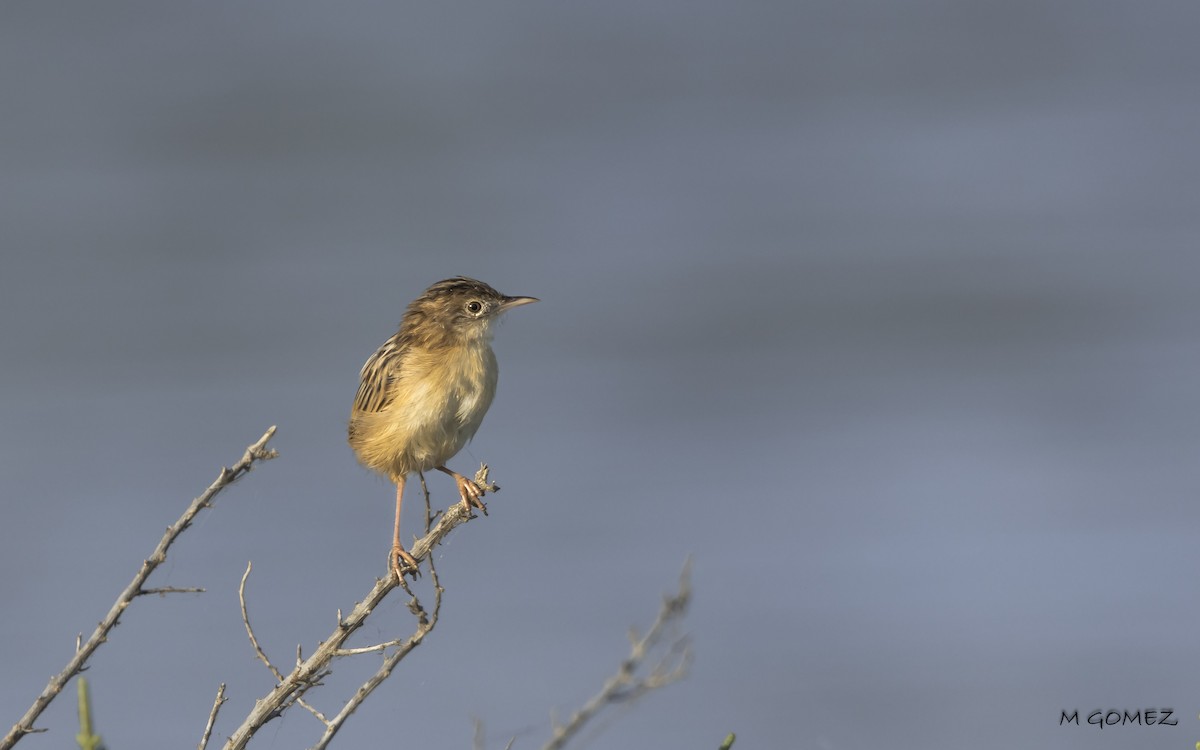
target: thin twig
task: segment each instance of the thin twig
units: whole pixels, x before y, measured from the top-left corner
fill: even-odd
[[[368,593],[350,612],[340,619],[334,631],[322,641],[308,658],[300,662],[266,695],[257,701],[250,712],[226,743],[225,750],[242,750],[259,728],[280,715],[327,674],[328,666],[343,648],[348,638],[363,625],[366,619],[398,584],[395,576],[390,573],[379,579]],[[340,724],[408,652],[418,645],[435,623],[440,603],[440,587],[434,570],[431,577],[438,595],[429,627],[422,626],[391,655],[377,674],[359,689],[362,694],[348,711],[346,707],[331,722],[325,733],[330,738]],[[475,517],[462,503],[456,503],[439,516],[432,529],[412,544],[409,551],[418,561],[431,558],[432,551],[453,529]]]
[[[253,444],[247,448],[242,458],[230,468],[223,468],[217,479],[199,496],[195,498],[180,518],[168,528],[151,555],[145,560],[131,582],[122,592],[86,642],[80,646],[62,671],[51,678],[48,684],[24,715],[0,741],[0,750],[9,750],[25,735],[35,731],[33,724],[50,703],[58,696],[68,681],[82,670],[90,657],[117,624],[121,615],[129,605],[143,590],[143,585],[153,571],[165,561],[168,550],[180,534],[189,527],[200,511],[211,506],[216,495],[250,471],[255,463],[273,458],[279,454],[274,450],[265,447],[277,430],[273,425]]]
[[[552,736],[542,750],[559,750],[607,705],[623,702],[632,702],[649,691],[663,687],[684,677],[692,656],[686,638],[678,638],[667,648],[667,653],[650,667],[648,674],[639,678],[636,674],[648,655],[658,644],[667,629],[673,626],[684,613],[690,598],[690,561],[684,565],[678,593],[664,598],[656,619],[645,636],[640,638],[632,632],[630,654],[621,664],[616,674],[606,681],[601,691],[574,713],[566,724],[559,724],[552,718]]]
[[[371,646],[341,649],[334,653],[334,657],[342,657],[353,656],[384,651],[393,647],[399,646],[406,642],[409,638],[398,638],[391,641],[376,644]]]
[[[258,658],[262,661],[274,676],[278,682],[282,682],[283,676],[266,655],[260,646],[250,623],[245,596],[245,589],[248,577],[252,569],[252,561],[248,561],[247,567],[242,577],[238,590],[242,618],[250,641]],[[328,727],[328,721],[322,713],[302,699],[297,698],[297,702]],[[298,649],[297,662],[300,662]]]
[[[258,659],[264,663],[269,670],[275,677],[277,681],[282,681],[283,676],[268,658],[259,644],[249,620],[248,611],[245,596],[245,589],[248,577],[252,569],[252,561],[249,561],[241,579],[238,592],[242,619],[249,639]]]
[[[205,593],[207,589],[200,587],[158,587],[139,590],[135,595],[140,596],[155,594],[162,596],[171,593]]]
[[[198,745],[198,750],[205,750],[208,743],[220,708],[226,701],[224,696],[226,684],[222,682],[219,687],[204,730],[200,741]]]
[[[430,493],[423,472],[418,472],[418,476],[420,481],[423,495],[425,512],[424,517],[424,533],[429,533],[434,519],[434,515],[432,511]]]

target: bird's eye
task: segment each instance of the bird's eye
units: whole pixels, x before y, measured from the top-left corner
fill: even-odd
[[[482,303],[476,300],[471,300],[473,301],[468,302],[466,306],[467,311],[473,314],[478,314],[482,309]]]

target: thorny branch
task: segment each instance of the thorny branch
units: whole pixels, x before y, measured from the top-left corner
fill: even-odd
[[[432,615],[427,615],[419,600],[405,584],[405,588],[411,597],[408,607],[418,621],[418,629],[405,641],[398,640],[359,649],[340,649],[337,655],[342,656],[385,650],[394,647],[398,647],[384,662],[377,671],[355,693],[334,718],[326,723],[326,731],[312,750],[324,750],[347,719],[361,704],[391,673],[401,660],[419,644],[438,622],[444,589],[441,587],[433,557],[429,556],[428,560],[435,597]],[[430,495],[423,473],[419,473],[424,498],[425,512],[424,530],[427,535],[430,531],[434,515],[431,510]],[[474,479],[493,493],[500,488],[487,482],[487,466],[483,465]]]
[[[390,575],[376,581],[375,585],[345,618],[339,609],[336,628],[305,661],[298,647],[295,667],[285,675],[273,665],[263,651],[250,624],[244,589],[252,566],[248,565],[239,589],[242,616],[252,648],[278,681],[269,694],[257,701],[248,716],[227,741],[226,750],[243,749],[257,730],[298,702],[324,724],[325,731],[312,750],[325,750],[347,719],[413,649],[419,645],[438,623],[443,593],[431,552],[453,529],[475,517],[461,502],[436,513],[431,510],[428,489],[421,475],[426,507],[425,535],[409,547],[417,561],[428,560],[434,599],[431,611],[425,608],[406,582]],[[170,546],[192,523],[200,511],[211,506],[216,494],[248,473],[255,463],[277,457],[277,451],[265,447],[277,429],[272,427],[230,468],[224,468],[218,477],[168,530],[87,641],[77,637],[76,653],[61,673],[55,676],[18,724],[0,742],[0,750],[12,748],[25,734],[42,731],[32,725],[70,679],[85,669],[89,658],[117,624],[126,607],[138,596],[203,591],[199,588],[170,587],[146,588],[143,583],[165,560]],[[665,597],[657,619],[643,638],[631,633],[631,654],[597,694],[575,713],[565,725],[556,724],[544,750],[559,750],[607,705],[633,701],[647,692],[667,685],[685,676],[691,656],[686,637],[676,638],[640,677],[639,670],[684,613],[690,597],[690,562],[683,570],[678,594]],[[391,650],[379,668],[343,705],[336,715],[329,719],[304,701],[302,696],[328,674],[334,658]],[[410,595],[409,608],[418,621],[411,636],[355,649],[343,645],[390,592],[399,585]],[[221,706],[226,702],[224,684],[220,684],[197,750],[206,750]],[[474,477],[480,489],[495,493],[499,488],[488,481],[486,465]]]
[[[87,662],[98,647],[107,640],[108,633],[118,624],[121,615],[136,597],[149,593],[173,593],[179,589],[144,589],[144,583],[157,567],[165,561],[169,549],[181,533],[189,527],[200,511],[211,506],[214,499],[221,491],[249,472],[255,463],[274,458],[279,454],[274,450],[265,447],[277,430],[273,425],[253,444],[247,448],[242,458],[231,467],[222,469],[218,477],[201,495],[194,499],[182,516],[168,528],[150,556],[146,558],[130,583],[122,592],[86,642],[78,643],[76,652],[61,672],[53,676],[29,709],[0,741],[0,750],[9,750],[26,734],[40,731],[33,726],[38,717],[60,693],[70,679],[84,669]]]
[[[665,596],[656,619],[645,636],[639,638],[635,632],[630,633],[631,648],[629,655],[621,664],[617,672],[606,681],[601,691],[576,711],[564,726],[555,723],[551,739],[543,746],[543,750],[559,750],[605,707],[612,704],[634,701],[646,693],[673,683],[686,675],[691,659],[690,646],[686,637],[677,637],[644,675],[638,677],[638,671],[668,631],[673,629],[685,612],[690,599],[690,561],[687,561],[681,574],[678,593]]]
[[[418,621],[418,627],[412,636],[400,643],[394,642],[373,647],[367,650],[382,650],[397,645],[396,649],[387,657],[379,668],[355,693],[345,704],[336,716],[327,723],[324,734],[312,750],[325,750],[345,721],[378,686],[389,677],[394,668],[414,649],[421,643],[427,634],[433,630],[439,618],[443,592],[432,556],[429,560],[431,582],[434,586],[435,600],[432,613],[428,615],[414,594],[407,605]],[[341,656],[365,652],[358,649],[342,649],[334,655]]]
[[[432,529],[427,525],[434,518],[427,508],[426,534],[412,544],[409,551],[419,561],[429,559],[431,581],[434,587],[435,599],[432,612],[427,612],[405,582],[398,582],[392,574],[378,580],[370,592],[344,618],[339,610],[337,626],[305,661],[298,656],[295,667],[285,676],[267,661],[250,627],[242,595],[243,615],[255,651],[276,676],[278,683],[268,694],[258,700],[244,721],[229,738],[224,750],[241,750],[261,727],[301,700],[306,692],[320,683],[335,658],[394,648],[374,675],[366,681],[331,720],[309,708],[325,726],[325,732],[313,750],[323,750],[345,721],[371,692],[388,677],[399,662],[420,644],[437,623],[443,593],[431,555],[432,551],[453,529],[475,517],[461,502],[440,513]],[[361,649],[345,648],[344,643],[397,585],[403,587],[410,596],[409,608],[418,619],[417,630],[406,639],[392,641]],[[487,466],[482,466],[475,478],[476,483],[491,493],[499,489],[487,480]]]

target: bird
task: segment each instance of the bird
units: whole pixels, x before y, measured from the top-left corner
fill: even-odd
[[[504,296],[486,283],[460,275],[434,283],[407,306],[398,330],[364,362],[348,425],[348,441],[359,463],[391,480],[396,486],[395,517],[389,567],[401,583],[406,569],[416,576],[419,564],[400,542],[400,520],[406,476],[436,469],[454,478],[462,503],[469,513],[473,507],[486,511],[480,486],[445,465],[474,437],[495,396],[499,366],[491,346],[494,324],[507,310],[540,301],[532,296]]]

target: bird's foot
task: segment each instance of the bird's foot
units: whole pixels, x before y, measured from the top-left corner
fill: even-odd
[[[415,578],[420,576],[418,561],[400,545],[394,545],[391,550],[389,557],[390,566],[398,582],[403,583],[403,575],[410,574]]]
[[[485,516],[488,515],[486,505],[482,502],[481,497],[487,492],[473,481],[457,473],[452,474],[456,482],[464,508],[470,514],[472,507],[477,508],[482,511]]]

